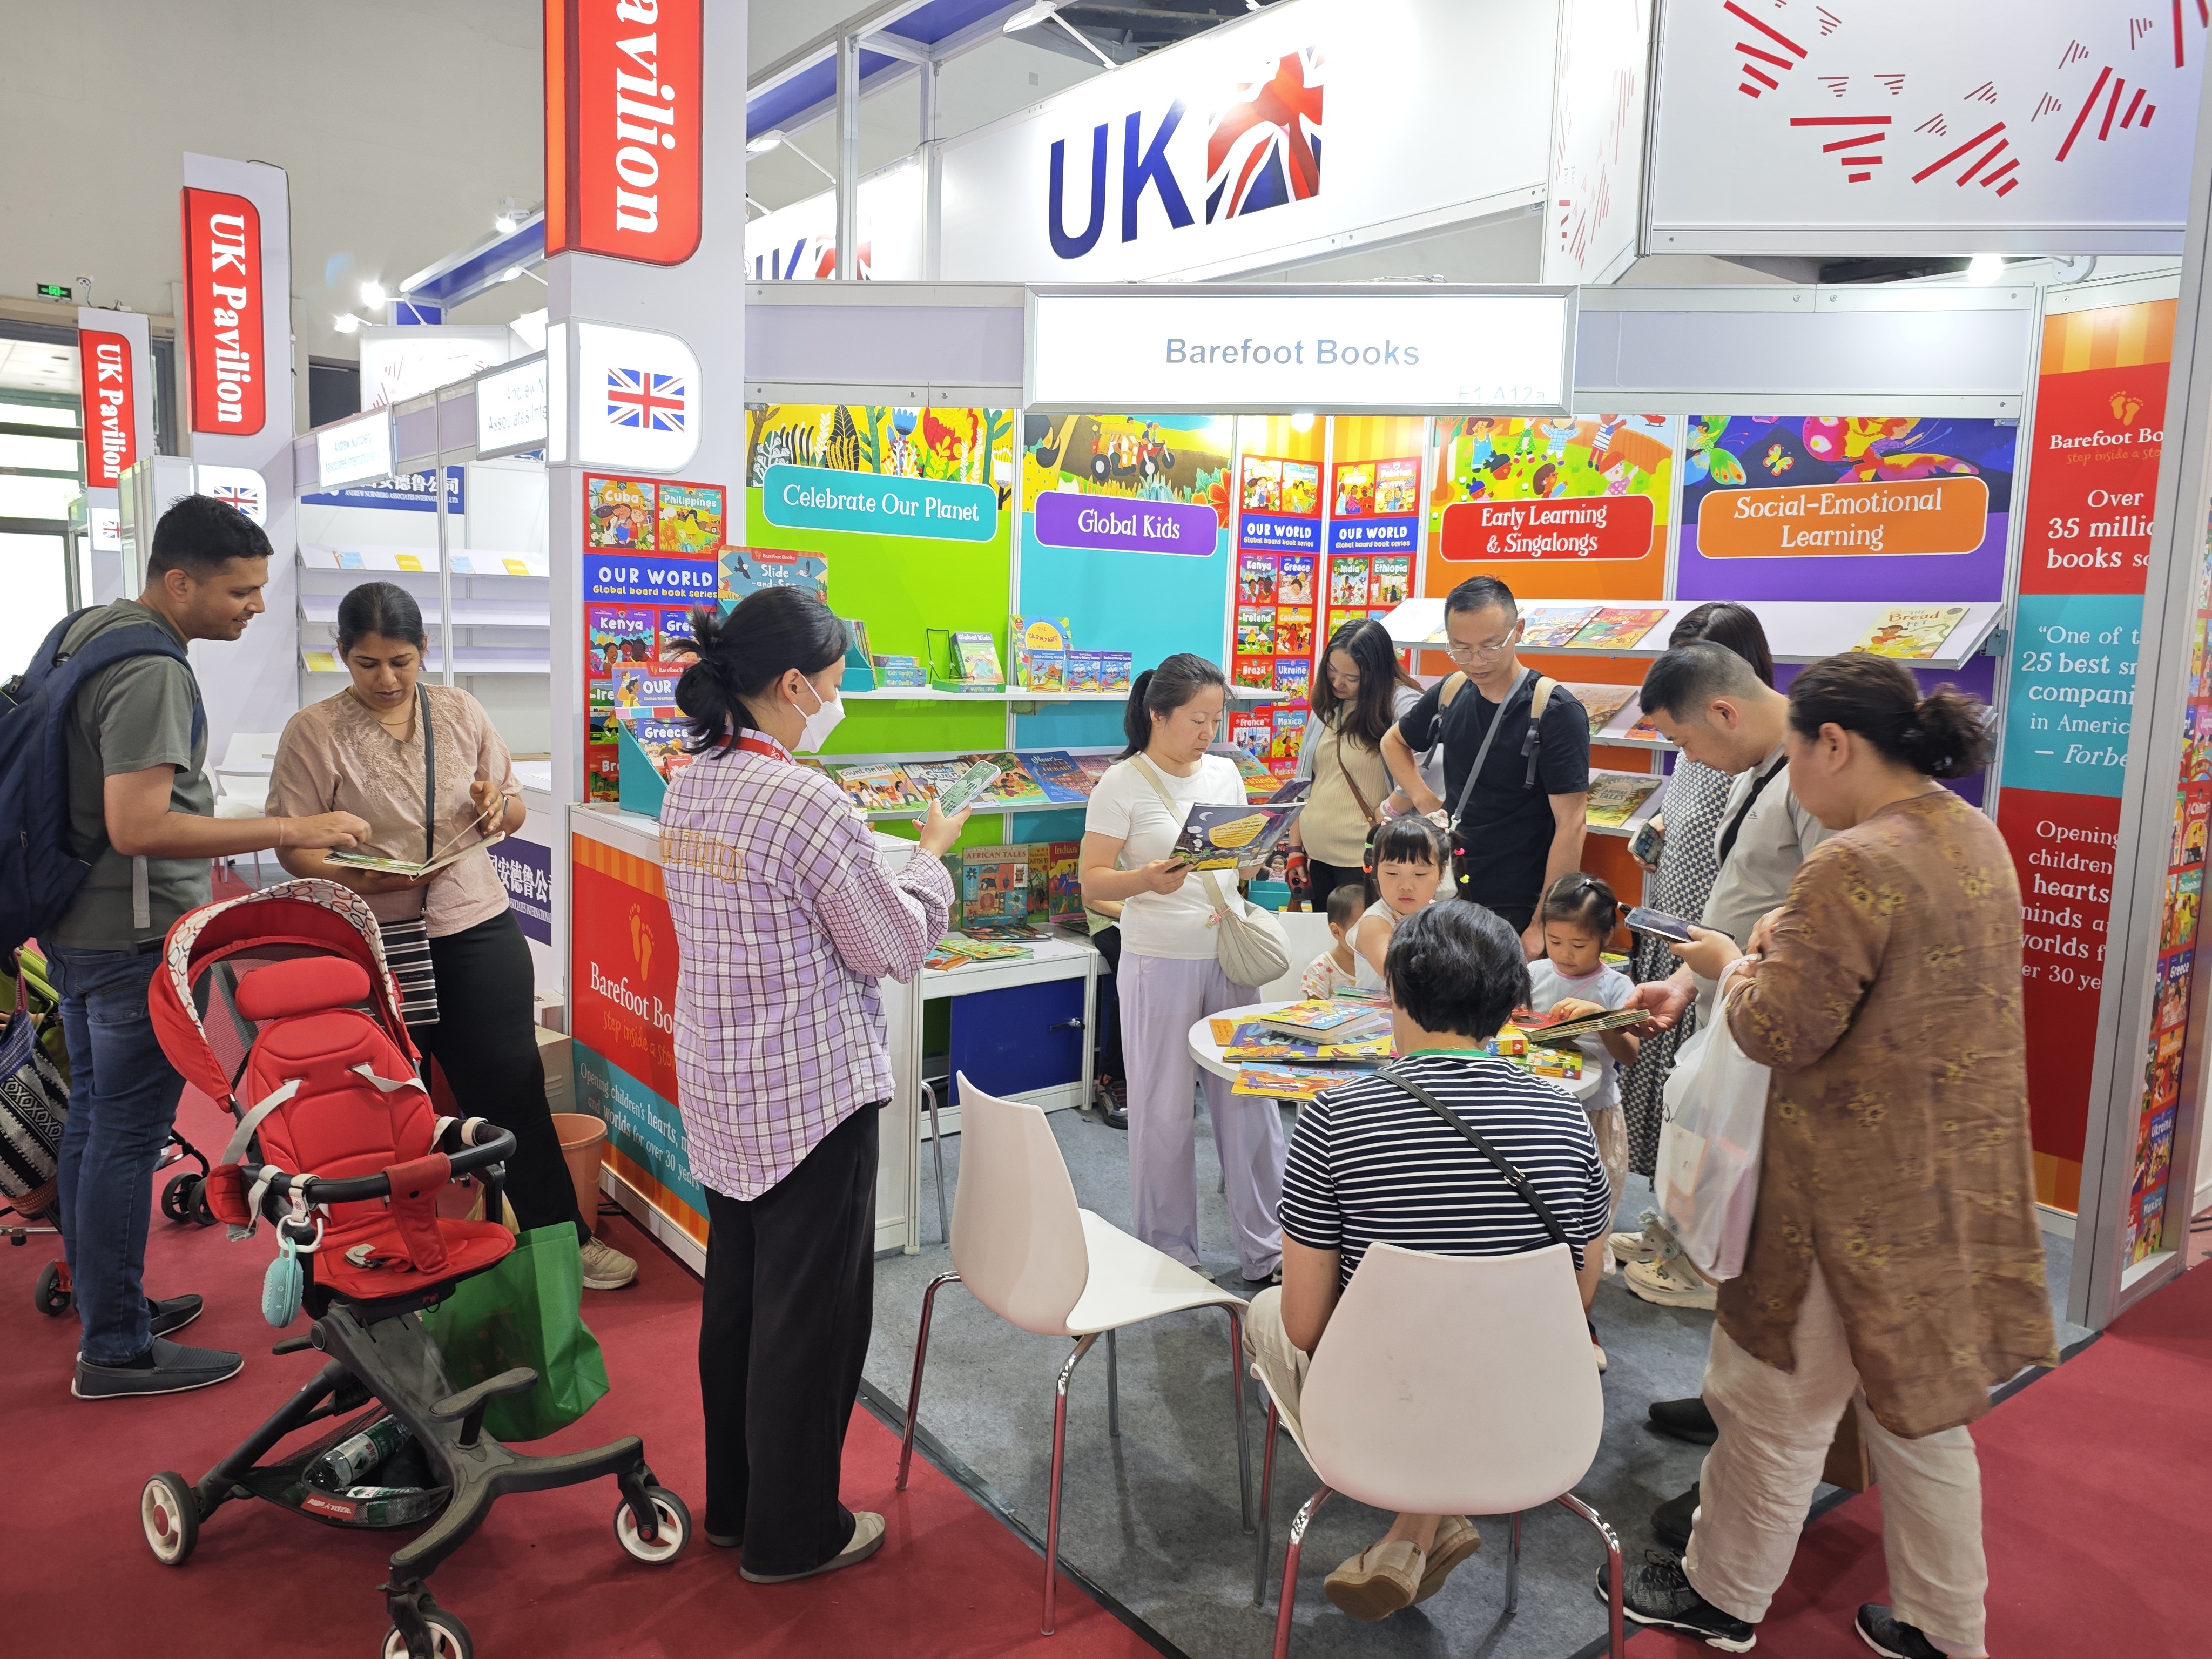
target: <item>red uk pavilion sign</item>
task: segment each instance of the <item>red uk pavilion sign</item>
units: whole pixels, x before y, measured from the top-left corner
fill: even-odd
[[[136,461],[136,368],[131,343],[125,335],[107,331],[79,330],[87,484],[93,488],[118,488],[121,473]]]
[[[264,428],[266,403],[262,240],[258,210],[247,198],[226,192],[186,187],[182,193],[186,342],[189,362],[190,425],[192,432],[254,435]]]
[[[684,263],[697,249],[702,227],[701,134],[702,0],[544,0],[546,252],[583,252],[665,265]]]

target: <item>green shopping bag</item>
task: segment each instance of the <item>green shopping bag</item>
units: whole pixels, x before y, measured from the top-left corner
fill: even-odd
[[[610,1388],[600,1346],[580,1318],[581,1269],[574,1226],[562,1223],[523,1232],[513,1251],[493,1267],[459,1284],[447,1298],[424,1316],[427,1330],[442,1354],[449,1379],[457,1392],[517,1366],[529,1366],[538,1373],[538,1384],[525,1393],[497,1398],[487,1404],[483,1430],[502,1442],[532,1441],[552,1433],[580,1418]]]

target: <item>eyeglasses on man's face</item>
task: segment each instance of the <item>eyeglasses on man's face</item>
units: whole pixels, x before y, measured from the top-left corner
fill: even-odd
[[[1455,662],[1492,661],[1509,652],[1512,643],[1513,630],[1510,629],[1480,643],[1470,643],[1452,640],[1446,646],[1447,653]]]

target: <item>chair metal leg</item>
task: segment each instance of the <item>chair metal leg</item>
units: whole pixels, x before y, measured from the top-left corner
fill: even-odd
[[[1311,1521],[1331,1494],[1331,1490],[1324,1485],[1304,1504],[1294,1518],[1290,1533],[1273,1651],[1273,1659],[1287,1659],[1298,1570],[1304,1536]]]
[[[1059,1373],[1056,1383],[1048,1530],[1045,1555],[1042,1634],[1054,1634],[1057,1563],[1057,1543],[1060,1504],[1067,1391],[1073,1370],[1098,1340],[1096,1333],[1080,1338]]]
[[[927,1099],[930,1123],[937,1205],[939,1213],[941,1238],[950,1246],[950,1229],[942,1151],[942,1133],[939,1121],[938,1099],[933,1085],[925,1079],[919,1084]]]
[[[917,1419],[918,1405],[935,1297],[941,1286],[960,1280],[957,1272],[948,1272],[934,1279],[925,1290],[896,1486],[899,1491],[906,1491]]]
[[[1521,1551],[1522,1513],[1515,1512],[1510,1517],[1510,1529],[1504,1614],[1510,1617],[1517,1607],[1517,1577]]]
[[[1119,1439],[1121,1433],[1118,1410],[1118,1359],[1115,1331],[1109,1330],[1106,1334],[1108,1356],[1108,1381],[1109,1437]]]
[[[1235,1306],[1224,1309],[1228,1316],[1232,1352],[1231,1367],[1239,1477],[1242,1529],[1249,1534],[1254,1529],[1249,1446],[1246,1428],[1244,1368],[1248,1361],[1242,1345],[1242,1318]]]
[[[1279,1417],[1278,1408],[1271,1393],[1269,1396],[1260,1490],[1254,1606],[1263,1607],[1270,1543],[1272,1473]]]
[[[1623,1557],[1618,1535],[1597,1511],[1571,1492],[1559,1497],[1557,1502],[1590,1523],[1601,1535],[1608,1550],[1609,1659],[1625,1659]]]

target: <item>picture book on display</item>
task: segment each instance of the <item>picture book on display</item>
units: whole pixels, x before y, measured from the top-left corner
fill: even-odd
[[[1407,555],[1376,556],[1371,562],[1370,591],[1367,602],[1373,605],[1394,607],[1404,602],[1409,593],[1411,559]]]
[[[1239,1070],[1232,1086],[1232,1094],[1297,1101],[1312,1101],[1322,1093],[1352,1079],[1346,1071],[1287,1066],[1276,1066]]]
[[[1592,683],[1563,683],[1564,689],[1572,692],[1585,709],[1593,737],[1601,732],[1635,696],[1638,688],[1632,685]]]
[[[1283,605],[1312,605],[1314,592],[1314,558],[1308,555],[1284,555],[1279,557],[1276,602]]]
[[[1111,754],[1088,754],[1075,757],[1077,765],[1090,781],[1094,790],[1097,783],[1117,761],[1117,757]]]
[[[1237,612],[1236,631],[1236,652],[1241,655],[1265,657],[1273,655],[1275,649],[1276,612],[1273,607],[1240,607]]]
[[[917,762],[903,762],[903,769],[910,782],[932,799],[960,779],[969,769],[969,763],[959,760]]]
[[[1250,689],[1273,689],[1274,662],[1272,655],[1238,655],[1234,658],[1233,682],[1236,685]]]
[[[1383,461],[1376,464],[1375,485],[1374,512],[1379,516],[1402,516],[1418,512],[1419,462],[1409,459]]]
[[[587,520],[586,540],[589,546],[636,551],[655,551],[655,505],[659,487],[652,482],[590,476],[586,480]]]
[[[1304,708],[1278,708],[1272,710],[1273,735],[1268,757],[1272,761],[1289,760],[1295,763],[1299,755],[1309,711]]]
[[[1024,757],[1024,763],[1048,799],[1063,804],[1079,803],[1089,799],[1093,781],[1080,769],[1073,757],[1065,751],[1047,750],[1030,753]]]
[[[1338,556],[1332,561],[1329,577],[1329,605],[1334,607],[1364,607],[1370,581],[1370,561],[1364,557]]]
[[[1666,606],[1656,607],[1601,608],[1574,636],[1571,643],[1578,647],[1633,649],[1658,623],[1668,615]]]
[[[1277,571],[1275,557],[1272,555],[1246,552],[1240,555],[1237,600],[1240,605],[1273,606],[1276,602]]]
[[[1567,1045],[1607,1030],[1623,1029],[1644,1024],[1651,1017],[1647,1010],[1638,1008],[1609,1011],[1573,1018],[1552,1012],[1537,1013],[1528,1010],[1516,1010],[1511,1016],[1511,1024],[1523,1032],[1529,1042],[1549,1046]]]
[[[1301,1063],[1338,1061],[1373,1062],[1388,1060],[1393,1054],[1393,1041],[1389,1031],[1339,1042],[1300,1040],[1255,1022],[1243,1023],[1217,1018],[1211,1022],[1215,1040],[1221,1044],[1224,1060]]]
[[[659,485],[658,548],[659,551],[696,555],[718,552],[725,543],[725,492],[721,487],[670,483]]]
[[[1315,999],[1298,1001],[1257,1017],[1257,1023],[1273,1030],[1299,1035],[1331,1033],[1337,1042],[1390,1030],[1390,1019],[1387,1011],[1334,1000]]]
[[[1086,931],[1079,876],[1079,841],[1058,841],[1048,843],[1048,918],[1055,924],[1068,924],[1081,931]]]
[[[1025,689],[1057,692],[1068,689],[1068,656],[1073,648],[1069,623],[1066,617],[1014,617],[1010,637],[1018,685]]]
[[[1542,605],[1528,607],[1520,613],[1524,627],[1519,647],[1525,650],[1564,646],[1573,641],[1577,632],[1596,614],[1601,607],[1591,605]]]
[[[971,683],[1003,684],[1004,678],[992,635],[984,633],[957,632],[952,635],[955,659],[960,670],[960,678]]]
[[[857,811],[870,812],[906,807],[926,808],[929,797],[898,763],[832,764],[832,773]]]
[[[1278,656],[1275,659],[1274,689],[1302,699],[1308,695],[1311,664],[1305,659]]]
[[[1234,869],[1237,865],[1262,863],[1303,807],[1296,803],[1287,806],[1249,805],[1240,807],[1193,804],[1168,856],[1186,860],[1200,871]]]
[[[1264,760],[1264,750],[1257,755],[1238,747],[1231,753],[1246,790],[1248,800],[1263,800],[1276,788],[1277,781]]]
[[[975,799],[975,809],[984,811],[997,811],[1010,804],[1039,804],[1047,799],[1045,792],[1029,771],[1022,757],[1011,752],[963,756],[963,769],[982,760],[1000,768],[1002,774]]]
[[[1275,650],[1279,656],[1310,657],[1313,648],[1313,618],[1310,606],[1285,606],[1278,608],[1275,631]]]
[[[1101,660],[1101,653],[1096,651],[1070,649],[1066,653],[1066,690],[1072,693],[1095,693],[1103,690]]]
[[[1589,787],[1587,799],[1587,822],[1593,827],[1618,828],[1625,824],[1666,781],[1663,775],[1594,771],[1589,775]]]
[[[1898,659],[1916,659],[1934,657],[1968,611],[1966,605],[1898,605],[1887,607],[1875,624],[1851,649]]]
[[[965,848],[961,854],[961,918],[963,931],[1026,923],[1029,911],[1030,852],[1026,844]]]
[[[1244,710],[1231,713],[1229,721],[1229,742],[1237,750],[1250,756],[1265,757],[1273,741],[1273,721],[1269,712]]]

